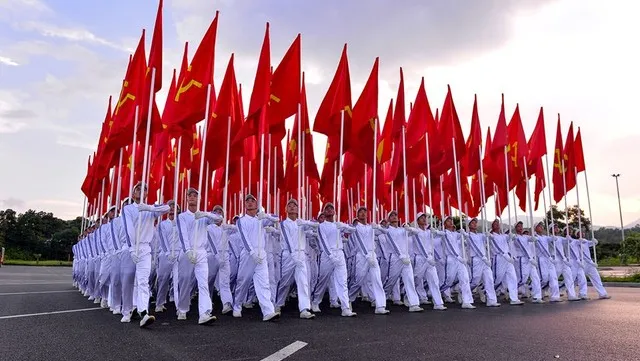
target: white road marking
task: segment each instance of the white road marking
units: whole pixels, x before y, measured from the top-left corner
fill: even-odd
[[[56,291],[44,291],[24,292],[2,293],[0,293],[0,296],[19,295],[39,294],[58,293],[62,293],[79,292],[76,290],[60,290]]]
[[[71,282],[67,281],[52,281],[40,280],[36,280],[36,282],[31,282],[25,283],[24,281],[14,280],[2,280],[4,281],[0,282],[0,286],[7,286],[28,285],[39,285],[60,284],[67,284],[71,286]]]
[[[298,351],[307,345],[307,343],[300,341],[296,341],[291,344],[287,346],[273,354],[259,361],[281,361],[290,356],[294,353]]]
[[[29,314],[16,315],[4,316],[0,316],[0,320],[18,318],[29,317],[47,315],[60,314],[67,313],[71,313],[96,310],[103,309],[100,307],[96,307],[94,308],[90,308],[80,309],[70,310],[58,311],[48,312]]]

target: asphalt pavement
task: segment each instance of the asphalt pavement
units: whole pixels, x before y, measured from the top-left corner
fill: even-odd
[[[392,314],[385,316],[374,315],[371,306],[363,303],[353,304],[357,318],[340,318],[340,310],[330,309],[323,303],[323,312],[313,320],[299,320],[295,302],[285,308],[281,319],[274,323],[262,323],[259,308],[244,311],[241,319],[220,315],[220,304],[216,305],[217,322],[208,326],[198,326],[195,303],[186,321],[177,321],[173,307],[166,312],[156,315],[157,321],[148,329],[139,329],[137,322],[122,325],[120,318],[86,300],[72,285],[70,268],[5,266],[0,269],[0,360],[164,360],[328,360],[490,360],[494,361],[533,360],[640,360],[640,288],[609,288],[610,300],[594,300],[568,303],[515,306],[504,305],[499,308],[486,308],[480,304],[476,310],[462,310],[457,304],[442,313],[428,309],[421,313],[409,313],[405,307],[389,306]],[[590,289],[590,295],[596,299],[596,293]]]

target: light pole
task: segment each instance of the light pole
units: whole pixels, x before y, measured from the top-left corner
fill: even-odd
[[[618,178],[620,177],[620,174],[611,174],[613,175],[611,176],[615,178],[619,208],[621,227],[621,231],[622,239],[621,246],[623,258],[623,264],[626,259],[625,254],[626,256],[625,249],[625,242],[624,229],[624,225],[622,215],[621,203]]]

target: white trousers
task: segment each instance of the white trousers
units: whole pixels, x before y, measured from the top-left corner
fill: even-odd
[[[233,304],[233,299],[230,288],[230,265],[227,257],[221,257],[221,254],[215,255],[210,252],[207,256],[208,261],[209,273],[208,281],[211,299],[213,296],[214,289],[217,289],[220,295],[221,301],[223,305],[227,303],[231,305]]]
[[[556,275],[563,275],[564,285],[566,287],[569,298],[575,298],[576,296],[575,285],[574,280],[575,278],[570,265],[566,264],[560,259],[556,259],[554,264],[556,272]]]
[[[122,315],[128,315],[132,313],[133,309],[134,298],[133,298],[135,278],[136,267],[131,258],[131,255],[128,248],[124,248],[120,254],[120,267],[122,302]]]
[[[176,303],[176,307],[180,313],[187,313],[190,307],[191,293],[193,286],[193,281],[194,275],[196,280],[198,289],[198,305],[199,315],[201,316],[212,311],[212,303],[209,290],[208,279],[208,269],[207,252],[203,250],[199,250],[195,252],[196,254],[196,263],[193,265],[185,253],[181,253],[178,262],[178,299]]]
[[[234,312],[241,312],[243,303],[247,300],[250,287],[253,281],[254,289],[264,317],[275,312],[273,303],[271,300],[271,290],[269,274],[269,270],[266,258],[262,259],[261,263],[257,264],[247,251],[243,250],[240,256],[240,265],[239,265],[233,308]],[[262,254],[264,257],[264,250]]]
[[[411,264],[408,265],[404,264],[398,256],[392,255],[390,258],[390,264],[388,277],[384,285],[384,290],[387,296],[391,296],[394,301],[400,301],[400,293],[399,280],[402,279],[403,284],[410,307],[415,306],[419,306],[420,302],[416,290],[414,278],[413,268]]]
[[[330,283],[334,284],[337,298],[340,302],[342,310],[350,309],[349,297],[347,279],[347,271],[346,260],[342,251],[338,250],[332,250],[336,253],[334,261],[324,252],[320,253],[319,258],[320,258],[318,279],[314,288],[311,294],[311,303],[315,306],[319,306]]]
[[[496,303],[497,299],[495,291],[494,280],[492,271],[490,267],[482,261],[482,258],[478,257],[472,257],[471,259],[472,261],[470,266],[471,274],[471,279],[470,283],[472,288],[474,288],[481,283],[485,284],[484,285],[484,290],[486,294],[487,303]]]
[[[108,300],[110,279],[111,273],[111,255],[107,254],[102,256],[100,263],[100,267],[98,279],[100,296],[106,300]]]
[[[575,277],[577,278],[577,283],[579,291],[580,297],[587,296],[587,283],[586,276],[589,276],[589,279],[596,290],[599,296],[606,296],[607,293],[602,283],[601,278],[598,272],[596,267],[588,261],[584,259],[583,263],[585,267],[581,267],[580,262],[576,261],[571,261],[571,267]]]
[[[508,292],[509,300],[514,302],[519,300],[518,293],[518,280],[514,265],[506,260],[503,256],[497,255],[493,257],[493,264],[495,288],[506,288]]]
[[[540,275],[541,281],[541,285],[548,286],[550,293],[550,299],[559,299],[560,296],[558,280],[558,276],[556,270],[556,268],[552,260],[547,257],[539,257],[538,262],[538,270]]]
[[[122,284],[120,274],[120,255],[116,253],[111,255],[110,279],[109,288],[110,286],[108,303],[111,308],[115,310],[121,310],[122,304]]]
[[[428,298],[427,292],[424,285],[425,281],[426,281],[434,303],[436,305],[442,305],[443,302],[440,290],[440,283],[436,267],[429,264],[426,257],[417,254],[414,260],[414,275],[416,291],[420,300],[427,300]]]
[[[164,253],[160,253],[158,256],[157,281],[157,288],[156,307],[160,307],[164,306],[167,302],[167,298],[169,290],[171,280],[171,276],[173,265],[169,259],[168,255]]]
[[[519,286],[524,286],[529,278],[531,281],[531,287],[532,297],[535,299],[542,299],[541,286],[540,277],[538,273],[537,266],[532,265],[527,257],[516,257],[516,271],[519,276]]]
[[[137,285],[136,294],[134,295],[138,312],[147,312],[148,310],[150,295],[150,288],[149,281],[151,269],[151,250],[148,244],[140,244],[138,251],[138,261],[135,265],[135,281]]]
[[[376,308],[386,308],[386,299],[383,285],[381,279],[380,268],[376,260],[376,265],[371,265],[367,257],[361,253],[357,253],[355,261],[355,275],[352,287],[349,290],[349,297],[351,301],[355,301],[358,293],[366,282],[370,282],[370,291],[375,301]]]
[[[302,252],[291,254],[287,251],[283,251],[280,263],[279,281],[276,293],[276,307],[283,307],[292,284],[295,280],[297,290],[298,306],[300,312],[310,309],[310,288],[308,280],[308,274],[306,258],[306,254]]]
[[[470,287],[470,282],[468,270],[465,264],[461,263],[456,257],[448,256],[447,258],[445,272],[446,277],[445,284],[450,288],[454,286],[455,281],[457,281],[462,295],[462,301],[466,304],[473,304],[473,299]]]

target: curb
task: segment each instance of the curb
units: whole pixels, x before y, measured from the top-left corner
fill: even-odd
[[[640,283],[630,282],[603,282],[604,287],[615,287],[634,288],[640,288]],[[588,282],[588,286],[592,286],[591,282]]]

